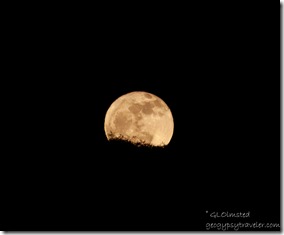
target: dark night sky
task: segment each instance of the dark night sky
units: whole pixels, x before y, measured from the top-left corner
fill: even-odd
[[[279,118],[280,112],[279,75],[270,71],[278,71],[278,67],[270,61],[273,51],[254,42],[261,32],[257,26],[252,29],[232,20],[229,29],[220,16],[215,16],[207,23],[193,23],[194,16],[176,14],[163,20],[158,17],[152,20],[103,20],[99,23],[91,17],[81,18],[82,22],[61,20],[47,29],[51,22],[41,22],[39,27],[31,27],[31,33],[25,28],[22,35],[29,35],[39,28],[28,49],[18,48],[29,54],[18,71],[27,78],[14,84],[15,89],[21,91],[22,98],[17,101],[16,109],[20,117],[17,121],[20,144],[17,148],[20,152],[13,166],[17,179],[14,183],[22,196],[15,201],[13,221],[6,224],[8,229],[25,230],[205,230],[205,223],[213,221],[205,211],[252,212],[251,221],[278,222],[280,213],[280,171]],[[163,149],[138,148],[124,143],[111,143],[107,141],[104,132],[104,117],[109,106],[116,98],[130,91],[147,91],[160,97],[169,105],[174,118],[174,134],[169,146]]]

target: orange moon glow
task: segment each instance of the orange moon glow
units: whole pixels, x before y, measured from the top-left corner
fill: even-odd
[[[168,145],[172,137],[174,128],[174,123],[172,114],[168,106],[162,99],[151,93],[140,91],[134,91],[121,96],[113,102],[107,111],[105,118],[104,128],[106,136],[108,140],[117,139],[128,141],[134,144],[156,146],[162,147]]]

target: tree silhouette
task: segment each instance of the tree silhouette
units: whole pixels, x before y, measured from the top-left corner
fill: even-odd
[[[161,146],[155,146],[136,136],[131,136],[133,137],[123,135],[121,134],[115,134],[111,131],[109,131],[108,134],[108,139],[109,141],[124,142],[140,147],[158,148],[163,148],[166,146],[163,142]]]

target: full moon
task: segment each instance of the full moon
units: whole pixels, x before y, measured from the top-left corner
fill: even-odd
[[[142,91],[134,91],[121,96],[113,102],[107,111],[105,118],[104,127],[105,133],[108,140],[117,139],[128,141],[134,144],[140,145],[157,146],[162,147],[168,145],[172,137],[173,133],[174,125],[172,113],[166,103],[160,98],[153,94]]]

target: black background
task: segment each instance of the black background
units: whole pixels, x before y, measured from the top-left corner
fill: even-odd
[[[235,220],[239,222],[280,222],[280,95],[279,66],[275,60],[279,47],[265,44],[265,35],[275,35],[272,28],[264,27],[261,18],[249,21],[250,11],[242,9],[242,22],[237,14],[220,11],[213,13],[202,8],[194,8],[188,11],[182,7],[151,10],[118,11],[113,7],[108,7],[87,13],[87,7],[76,11],[64,8],[46,13],[39,11],[34,15],[25,15],[24,21],[19,20],[14,23],[16,36],[11,38],[14,48],[13,57],[19,64],[10,72],[20,80],[13,79],[11,98],[15,104],[12,109],[16,112],[13,119],[15,130],[11,131],[16,144],[11,148],[9,171],[10,193],[9,199],[10,211],[3,229],[20,231],[67,230],[163,231],[167,230],[186,231],[206,230],[206,223],[226,221],[210,218],[206,211],[250,212],[251,218]],[[130,91],[147,91],[160,97],[169,105],[174,118],[174,135],[169,145],[163,149],[139,148],[122,142],[107,142],[104,131],[104,119],[107,109],[116,98]]]

